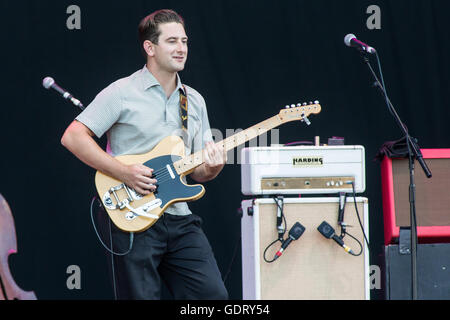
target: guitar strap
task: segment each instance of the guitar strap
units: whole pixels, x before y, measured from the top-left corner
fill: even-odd
[[[186,94],[187,94],[186,88],[183,84],[184,93],[180,88],[180,114],[182,122],[182,129],[186,131],[187,131],[188,127],[188,102]]]

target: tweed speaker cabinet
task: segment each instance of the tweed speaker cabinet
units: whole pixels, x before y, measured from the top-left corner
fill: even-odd
[[[265,262],[263,258],[264,251],[268,245],[276,239],[278,235],[276,226],[277,206],[272,198],[264,198],[253,200],[246,200],[242,202],[243,215],[241,228],[242,236],[242,253],[243,299],[256,300],[342,300],[346,299],[359,300],[370,299],[369,270],[369,258],[368,251],[364,242],[363,234],[357,218],[353,197],[347,197],[343,221],[352,226],[346,230],[358,239],[363,247],[362,254],[356,257],[351,255],[335,242],[322,236],[316,228],[325,220],[340,234],[340,230],[337,223],[338,215],[339,198],[331,197],[324,198],[312,197],[310,198],[285,198],[283,208],[284,214],[287,222],[286,239],[290,228],[299,221],[306,229],[299,239],[291,243],[277,260],[271,263]],[[365,232],[368,238],[368,198],[357,197],[356,202]],[[350,246],[356,254],[360,252],[360,246],[347,235],[344,239],[346,245]],[[271,260],[280,246],[280,241],[267,250],[267,260]]]

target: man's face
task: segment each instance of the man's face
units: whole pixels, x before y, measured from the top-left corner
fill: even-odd
[[[183,25],[175,22],[167,23],[159,25],[159,30],[161,31],[157,45],[154,45],[154,51],[153,51],[155,60],[159,67],[161,69],[167,72],[177,72],[183,70],[187,59],[188,50],[187,43],[188,38],[187,37]]]

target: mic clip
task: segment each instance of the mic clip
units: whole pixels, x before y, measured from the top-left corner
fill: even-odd
[[[346,192],[339,192],[339,199],[338,218],[338,224],[341,228],[341,237],[343,237],[344,236],[346,232],[346,228],[347,224],[344,221],[344,215],[347,197],[347,196]]]
[[[341,230],[341,238],[343,233],[344,235],[346,232],[346,228],[351,228],[355,226],[348,224],[344,222],[342,222],[341,224],[340,222]]]
[[[276,226],[278,234],[278,240],[282,242],[284,241],[284,235],[286,230],[283,226],[283,215],[284,197],[282,196],[276,196],[274,199],[277,205],[277,211]]]

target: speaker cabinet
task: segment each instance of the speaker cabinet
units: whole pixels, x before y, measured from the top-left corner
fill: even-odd
[[[450,242],[450,149],[422,149],[423,156],[433,175],[431,178],[427,178],[418,162],[415,163],[416,205],[417,231],[419,243]],[[410,221],[409,185],[410,181],[409,172],[409,159],[392,159],[385,157],[381,163],[383,208],[385,239],[385,245],[398,243],[399,227],[410,227]]]
[[[421,300],[450,300],[450,244],[445,243],[443,244],[418,244],[417,249],[417,298]],[[389,245],[385,247],[385,291],[386,299],[393,300],[410,300],[412,296],[411,269],[411,254],[400,254],[398,245]]]
[[[283,208],[287,226],[284,238],[288,237],[290,228],[297,222],[301,223],[306,229],[300,238],[292,242],[278,259],[271,263],[266,262],[263,258],[264,251],[278,236],[276,225],[278,208],[273,198],[266,198],[242,201],[243,216],[242,221],[242,249],[243,299],[250,300],[303,300],[341,300],[346,299],[359,300],[370,299],[369,272],[369,256],[356,213],[354,202],[352,196],[347,198],[344,214],[344,222],[352,226],[347,228],[347,232],[359,240],[362,246],[362,253],[358,256],[352,256],[334,241],[326,238],[316,229],[323,221],[327,221],[336,231],[340,236],[340,228],[337,223],[338,215],[339,199],[333,197],[323,198],[314,197],[310,198],[285,198]],[[368,238],[368,199],[357,196],[356,203],[362,224]],[[355,253],[359,253],[361,249],[356,241],[347,235],[344,239],[345,244],[350,247]],[[281,246],[281,242],[277,242],[267,250],[266,258],[270,261]]]

